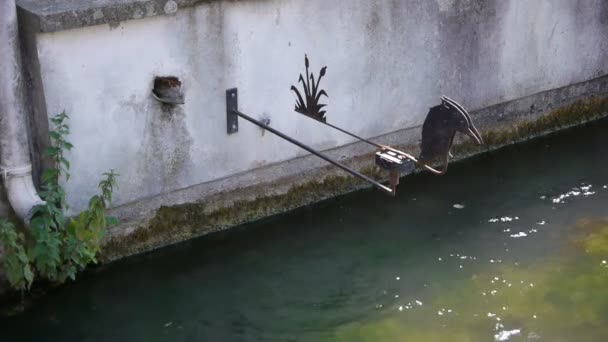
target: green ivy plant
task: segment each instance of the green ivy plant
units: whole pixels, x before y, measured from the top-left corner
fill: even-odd
[[[111,206],[113,190],[116,186],[116,173],[112,170],[104,174],[99,184],[100,193],[90,198],[88,208],[74,217],[68,218],[64,215],[68,209],[65,190],[60,184],[62,179],[69,180],[70,163],[63,155],[74,147],[66,138],[69,134],[68,115],[64,111],[51,119],[53,128],[50,134],[50,146],[45,153],[53,162],[53,167],[43,172],[40,196],[47,203],[35,207],[29,230],[22,232],[18,231],[13,224],[4,219],[0,219],[0,240],[5,252],[3,263],[9,282],[14,288],[22,291],[30,289],[36,276],[54,282],[61,283],[68,279],[74,280],[77,273],[91,263],[97,263],[96,257],[101,249],[101,241],[108,226],[116,223],[116,218],[106,217],[106,208]]]
[[[3,244],[5,256],[4,257],[4,267],[6,271],[6,275],[9,281],[14,288],[22,290],[30,287],[34,278],[34,274],[30,265],[29,259],[24,247],[24,235],[16,230],[12,223],[4,219],[0,219],[0,240]]]

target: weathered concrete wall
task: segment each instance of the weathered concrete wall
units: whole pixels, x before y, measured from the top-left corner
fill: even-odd
[[[75,150],[68,156],[72,162],[72,178],[66,187],[73,211],[83,209],[102,172],[114,167],[121,176],[115,204],[122,204],[229,176],[303,155],[302,151],[244,122],[237,135],[226,136],[224,90],[235,85],[240,91],[240,109],[255,116],[268,115],[273,126],[317,148],[326,149],[352,142],[349,137],[333,132],[293,112],[294,96],[288,91],[303,68],[303,55],[308,52],[314,70],[329,65],[325,86],[329,93],[329,121],[369,138],[421,124],[429,106],[437,103],[439,94],[448,94],[475,110],[535,93],[587,80],[608,73],[608,5],[604,0],[478,1],[456,0],[360,1],[209,1],[181,9],[171,16],[157,16],[144,19],[37,34],[37,49],[48,114],[68,111]],[[172,111],[165,110],[149,95],[154,75],[176,75],[184,81],[186,104]],[[96,16],[110,15],[102,10]]]
[[[270,116],[271,125],[378,179],[383,177],[373,166],[372,149],[293,112],[294,97],[288,90],[303,70],[303,55],[308,52],[314,72],[326,64],[329,68],[323,84],[329,93],[328,121],[375,140],[414,151],[428,107],[437,103],[440,94],[452,95],[470,109],[492,148],[608,114],[608,2],[600,0],[476,1],[458,0],[324,1],[99,0],[91,3],[62,0],[20,0],[26,74],[30,95],[34,158],[46,146],[48,117],[65,109],[71,117],[73,150],[69,157],[72,163],[72,177],[66,188],[73,213],[85,207],[88,197],[94,193],[101,173],[113,167],[120,175],[114,213],[122,222],[109,232],[104,256],[106,260],[136,253],[305,205],[365,186],[314,157],[242,120],[239,134],[226,135],[224,89],[239,87],[240,109],[253,116]],[[187,104],[171,110],[158,104],[150,95],[154,75],[177,75],[184,83]],[[479,151],[464,143],[453,150],[459,158]],[[10,212],[0,190],[0,212]]]

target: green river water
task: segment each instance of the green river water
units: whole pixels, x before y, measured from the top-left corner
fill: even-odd
[[[449,173],[441,177],[422,174],[402,179],[396,199],[372,190],[361,191],[277,217],[91,270],[72,283],[50,291],[23,312],[0,319],[0,341],[418,341],[608,341],[608,144],[608,121],[602,121],[451,165]]]

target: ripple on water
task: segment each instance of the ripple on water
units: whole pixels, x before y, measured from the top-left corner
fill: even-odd
[[[569,191],[565,193],[560,194],[552,198],[551,197],[551,201],[556,204],[562,204],[566,203],[566,199],[570,198],[584,196],[582,197],[587,197],[592,196],[596,194],[596,192],[591,190],[593,186],[592,184],[587,184],[583,183],[580,187],[574,187]],[[605,189],[607,187],[602,187]]]
[[[513,336],[519,335],[521,333],[521,329],[515,329],[511,330],[503,330],[496,334],[494,336],[495,341],[507,341]]]
[[[497,218],[492,218],[488,220],[488,222],[493,223],[501,222],[503,223],[507,222],[511,222],[515,220],[519,220],[519,217],[517,216],[513,217],[509,216],[505,216]]]
[[[343,341],[390,341],[394,340],[417,341],[458,341],[485,340],[506,341],[524,339],[533,341],[542,338],[548,340],[573,340],[580,336],[580,330],[593,331],[593,336],[608,337],[608,327],[604,324],[608,316],[608,296],[598,295],[608,289],[608,272],[602,273],[597,271],[608,266],[608,221],[584,221],[575,229],[580,233],[573,241],[575,249],[567,247],[564,251],[535,261],[523,268],[509,264],[494,264],[487,270],[478,272],[468,280],[454,283],[447,291],[439,293],[425,304],[427,308],[398,317],[390,316],[369,322],[341,327],[339,334]],[[459,258],[459,253],[452,253],[452,257]]]

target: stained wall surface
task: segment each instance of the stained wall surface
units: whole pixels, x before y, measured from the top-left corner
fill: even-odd
[[[272,126],[322,151],[352,142],[351,138],[329,129],[293,111],[295,96],[289,90],[304,70],[304,53],[309,55],[313,72],[327,65],[329,70],[321,85],[329,92],[327,121],[369,138],[422,124],[427,111],[445,93],[473,110],[608,74],[608,6],[604,0],[495,0],[481,1],[459,0],[306,0],[267,0],[263,1],[210,1],[177,10],[175,14],[37,34],[36,45],[48,115],[65,110],[70,116],[71,137],[75,147],[68,156],[72,166],[71,178],[66,188],[73,213],[85,207],[102,173],[113,167],[120,175],[115,204],[121,204],[215,180],[300,156],[307,153],[241,120],[239,133],[226,135],[225,90],[237,86],[239,90],[239,108],[250,116],[270,118]],[[156,76],[173,75],[182,79],[187,103],[175,108],[164,107],[151,97],[152,80]]]

